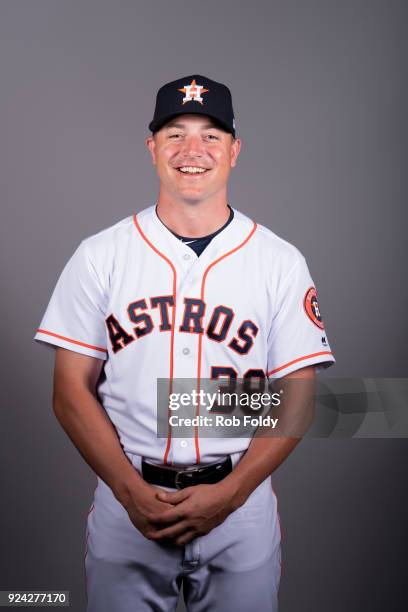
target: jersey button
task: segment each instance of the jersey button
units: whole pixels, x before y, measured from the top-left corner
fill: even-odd
[[[186,253],[183,255],[183,259],[187,261],[190,260],[191,256],[190,254]]]
[[[185,355],[188,355],[190,353],[190,349],[186,347],[182,349],[182,353]]]
[[[183,448],[187,447],[187,442],[186,440],[182,440],[180,443],[180,446]]]

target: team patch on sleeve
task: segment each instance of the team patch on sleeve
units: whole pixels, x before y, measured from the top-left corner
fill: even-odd
[[[306,313],[309,318],[315,325],[321,329],[324,329],[324,325],[318,303],[317,297],[317,293],[315,287],[310,287],[307,291],[305,295],[304,302],[304,308]]]

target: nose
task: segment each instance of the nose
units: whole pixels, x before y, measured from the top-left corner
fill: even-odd
[[[190,135],[185,138],[183,144],[181,152],[183,156],[187,158],[200,157],[203,155],[203,143],[201,137],[198,135]]]

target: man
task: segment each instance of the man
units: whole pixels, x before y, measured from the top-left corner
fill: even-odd
[[[295,447],[299,437],[201,437],[198,426],[190,438],[180,440],[169,425],[166,437],[157,437],[157,379],[168,379],[170,392],[178,379],[211,380],[298,378],[312,381],[316,368],[334,362],[317,303],[316,293],[304,259],[297,249],[228,205],[227,185],[231,169],[235,168],[242,143],[237,137],[230,90],[224,85],[200,75],[191,75],[164,85],[157,94],[155,113],[146,142],[160,181],[158,203],[82,241],[61,274],[35,339],[56,348],[53,405],[59,422],[99,479],[92,508],[88,516],[86,564],[88,612],[175,611],[181,582],[189,611],[244,612],[253,609],[276,611],[280,571],[280,533],[276,501],[269,476]]]

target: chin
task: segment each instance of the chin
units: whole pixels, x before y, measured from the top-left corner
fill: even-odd
[[[205,194],[201,192],[191,190],[191,191],[187,190],[185,191],[179,192],[179,197],[187,202],[192,203],[198,203],[205,199]]]

